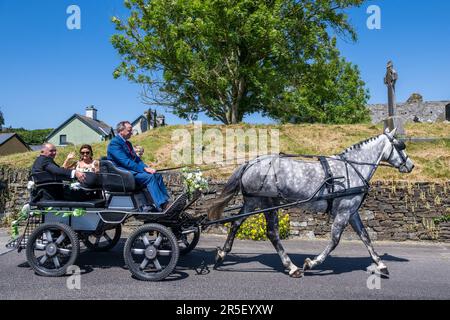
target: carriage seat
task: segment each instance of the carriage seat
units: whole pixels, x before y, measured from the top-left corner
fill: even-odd
[[[134,177],[132,173],[116,166],[113,162],[109,160],[104,160],[103,157],[100,163],[100,173],[99,173],[102,177],[102,187],[105,191],[114,192],[130,192],[137,191],[137,186]]]
[[[56,208],[95,208],[104,207],[106,202],[104,199],[91,199],[93,200],[81,201],[83,202],[75,201],[53,200],[42,200],[35,203],[31,203],[30,205],[36,206],[39,208],[47,208],[51,207]]]

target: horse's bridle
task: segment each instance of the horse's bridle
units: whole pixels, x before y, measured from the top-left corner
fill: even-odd
[[[385,161],[389,163],[390,160],[393,155],[394,150],[396,150],[402,162],[399,167],[400,170],[402,167],[406,169],[406,164],[409,158],[409,156],[405,157],[402,151],[406,149],[406,144],[402,141],[395,142],[393,138],[386,134],[385,134],[391,143],[391,150],[389,156]]]

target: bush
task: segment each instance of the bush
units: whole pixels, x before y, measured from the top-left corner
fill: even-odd
[[[446,215],[433,219],[435,224],[445,223],[450,222],[450,214],[446,214]]]
[[[27,130],[23,128],[11,128],[6,130],[8,131],[6,132],[14,132],[18,134],[24,141],[26,143],[30,145],[39,145],[44,143],[46,139],[46,137],[54,130],[52,129],[45,129]]]
[[[267,240],[267,227],[265,218],[263,214],[259,214],[250,217],[241,225],[236,236],[239,239],[243,239],[259,241]],[[278,214],[280,239],[287,239],[290,233],[290,224],[289,215],[279,210]],[[231,228],[230,224],[226,224],[227,228]]]

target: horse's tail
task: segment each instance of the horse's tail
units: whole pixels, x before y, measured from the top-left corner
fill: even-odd
[[[227,203],[240,191],[241,187],[241,179],[244,172],[247,167],[248,163],[246,163],[239,167],[232,175],[229,179],[227,183],[224,187],[220,195],[214,200],[212,205],[208,209],[208,218],[211,220],[219,219],[220,218]]]

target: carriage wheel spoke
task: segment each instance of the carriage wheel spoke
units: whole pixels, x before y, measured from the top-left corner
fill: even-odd
[[[131,252],[134,254],[139,255],[143,255],[145,253],[145,249],[140,249],[134,248],[130,250],[132,251]]]
[[[149,261],[147,258],[145,258],[140,265],[140,268],[141,270],[146,269],[144,268],[148,265]]]
[[[56,257],[53,257],[53,262],[56,268],[60,268],[60,262],[58,258],[59,257],[54,256]]]
[[[171,250],[158,250],[157,253],[160,256],[170,256],[172,252]]]
[[[163,239],[161,235],[159,235],[157,239],[155,241],[153,245],[157,248],[161,243]]]
[[[104,236],[104,237],[108,242],[109,243],[113,242],[112,241],[112,240],[106,232],[105,232],[103,236]]]
[[[40,258],[39,263],[42,265],[47,261],[48,257],[47,255],[44,255]]]
[[[60,253],[64,255],[68,255],[67,256],[71,255],[72,251],[73,250],[68,249],[64,249],[60,248],[58,249],[58,253]]]
[[[46,238],[46,240],[50,243],[54,242],[53,241],[53,239],[50,231],[48,229],[45,234]]]
[[[143,242],[146,247],[148,247],[150,244],[149,240],[145,234],[142,238]]]
[[[187,247],[189,246],[189,243],[186,237],[183,237],[182,240],[183,244]]]
[[[35,249],[38,250],[42,251],[46,249],[45,248],[46,246],[44,244],[40,243],[35,243]]]
[[[157,258],[156,258],[152,261],[155,267],[158,271],[162,270],[162,268]]]
[[[62,233],[58,238],[55,243],[59,245],[59,244],[63,242],[66,237],[65,233]]]

